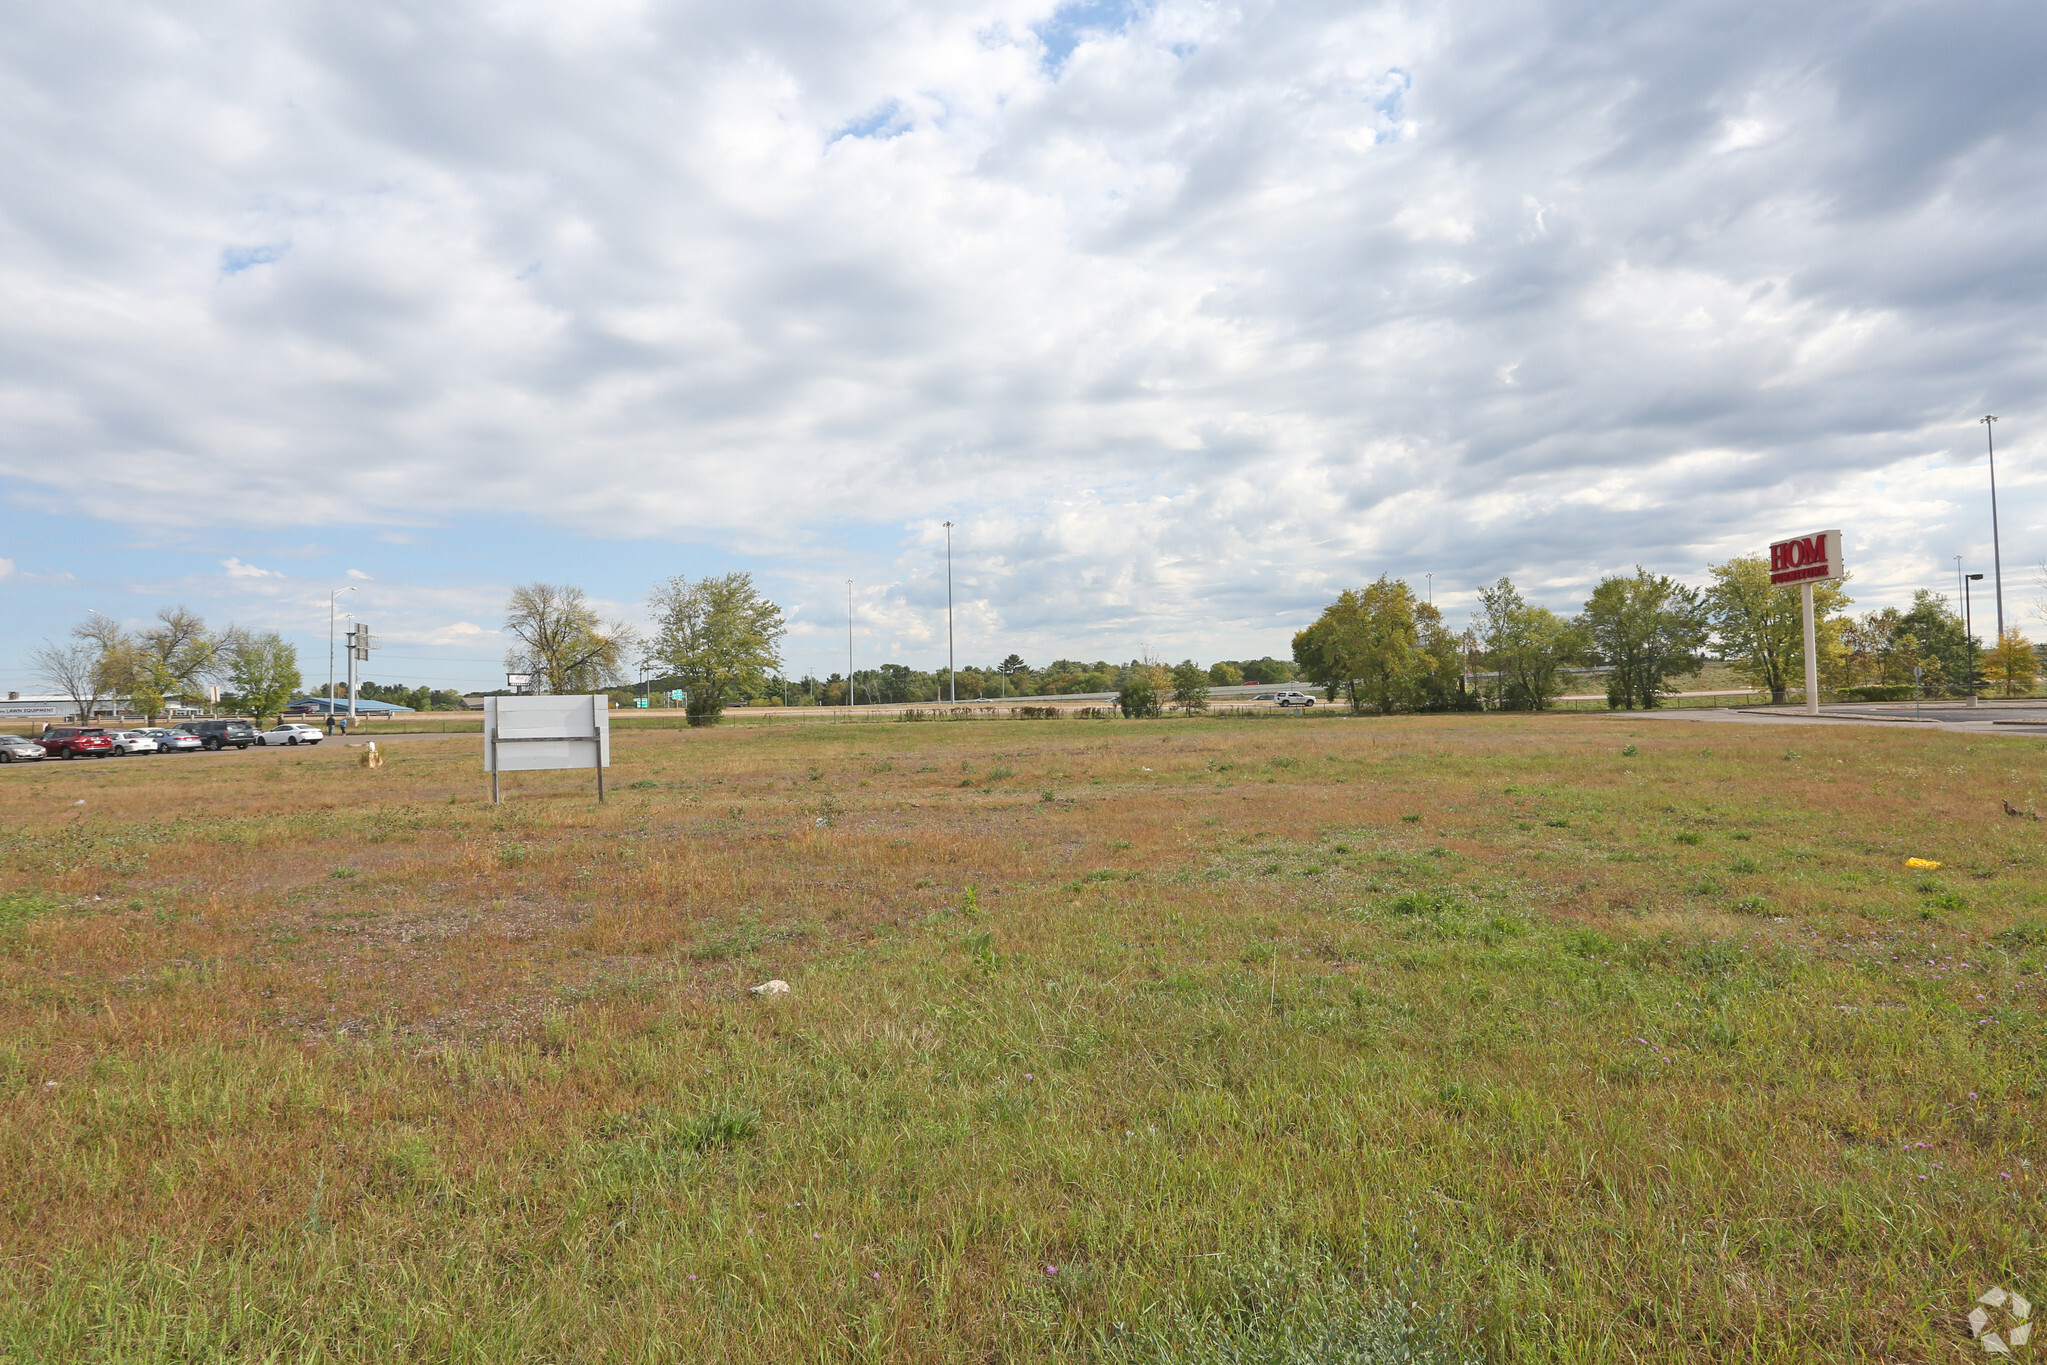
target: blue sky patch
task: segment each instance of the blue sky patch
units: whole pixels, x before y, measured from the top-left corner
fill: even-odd
[[[1112,35],[1122,32],[1144,12],[1145,6],[1137,0],[1075,0],[1060,7],[1048,21],[1032,28],[1045,47],[1044,68],[1056,74],[1081,42],[1091,35]]]
[[[236,274],[252,267],[272,263],[280,259],[290,248],[287,242],[246,246],[230,246],[223,249],[221,255],[221,271],[226,274]]]
[[[898,101],[891,98],[870,113],[850,121],[834,132],[829,140],[833,143],[845,138],[872,138],[887,140],[901,135],[910,129],[910,122]]]

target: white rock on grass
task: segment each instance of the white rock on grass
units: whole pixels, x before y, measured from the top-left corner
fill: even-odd
[[[792,991],[789,983],[780,979],[774,979],[750,988],[750,993],[757,997],[770,997],[788,994]]]

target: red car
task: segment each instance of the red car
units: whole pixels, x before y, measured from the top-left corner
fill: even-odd
[[[115,743],[108,729],[96,727],[56,726],[45,730],[37,739],[48,756],[68,759],[79,756],[112,757],[115,751]]]

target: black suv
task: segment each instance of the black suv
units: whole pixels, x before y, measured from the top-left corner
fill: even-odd
[[[258,735],[251,723],[245,720],[230,719],[226,720],[205,720],[185,722],[174,728],[178,731],[198,736],[206,750],[216,751],[230,745],[240,750],[245,750],[258,741]]]

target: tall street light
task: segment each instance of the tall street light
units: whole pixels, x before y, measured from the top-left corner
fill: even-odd
[[[329,668],[329,675],[325,700],[326,704],[325,709],[329,716],[333,715],[334,705],[333,689],[335,684],[334,635],[336,602],[340,593],[357,591],[354,585],[335,589],[330,592]]]
[[[1975,698],[1978,690],[1976,657],[1977,653],[1977,640],[1973,634],[1972,621],[1969,599],[1968,584],[1983,579],[1982,573],[1966,574],[1964,581],[1965,613],[1965,632],[1968,638],[1970,649],[1970,656],[1968,685],[1970,690],[1971,704],[1975,704]]]
[[[1994,424],[1998,419],[1993,415],[1987,415],[1979,420],[1985,427],[1989,453],[1989,465],[1990,487],[1993,521],[1993,559],[1997,608],[1997,621],[1998,637],[2001,644],[2005,628],[2003,610],[2001,570],[2001,549],[1999,544],[1994,457]]]
[[[956,667],[954,645],[952,570],[952,535],[953,523],[949,520],[944,523],[947,535],[948,672],[950,692],[950,704],[956,706],[957,702]]]
[[[848,592],[848,657],[847,696],[849,709],[854,703],[853,656],[853,580],[846,580]]]

